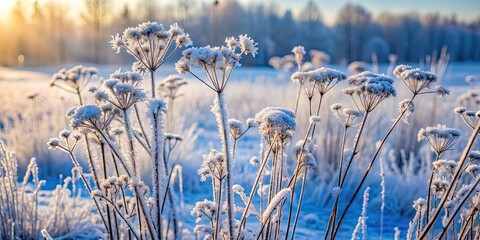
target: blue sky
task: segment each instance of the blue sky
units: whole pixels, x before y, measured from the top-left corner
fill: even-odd
[[[402,13],[416,11],[420,13],[437,12],[448,15],[456,14],[458,20],[471,20],[480,17],[480,0],[313,0],[319,7],[324,20],[328,23],[332,23],[335,19],[337,13],[339,9],[349,2],[362,5],[363,6],[375,15],[383,11],[388,11],[392,13]],[[300,9],[305,6],[308,0],[241,0],[239,1],[245,4],[254,3],[274,3],[282,9]]]

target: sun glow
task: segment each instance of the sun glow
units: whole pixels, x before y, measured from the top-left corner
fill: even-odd
[[[0,20],[5,20],[8,16],[8,15],[15,3],[15,0],[0,0]]]

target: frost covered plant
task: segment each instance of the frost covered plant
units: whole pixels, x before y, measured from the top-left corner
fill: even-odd
[[[62,69],[53,75],[52,80],[49,85],[52,87],[57,87],[62,90],[73,94],[77,95],[79,105],[83,105],[84,101],[82,95],[82,91],[87,87],[89,82],[94,79],[98,79],[98,69],[93,67],[85,67],[81,65],[77,65],[69,69]],[[96,184],[98,184],[98,175],[95,170],[96,168],[93,157],[91,144],[87,134],[84,134],[85,142],[85,146],[87,154],[88,162],[90,170],[94,176]]]
[[[393,79],[385,75],[381,74],[377,74],[370,72],[366,71],[356,75],[350,76],[348,80],[351,87],[343,89],[343,92],[351,97],[360,112],[368,113],[372,111],[385,99],[392,96],[392,97],[396,96],[396,91],[392,84],[393,84]]]
[[[302,65],[304,57],[306,53],[304,47],[302,46],[297,46],[292,49],[292,53],[294,53],[295,59],[299,68],[300,69]]]
[[[423,94],[429,92],[421,92],[425,89],[430,88],[431,84],[437,81],[437,76],[433,73],[425,71],[406,65],[400,65],[395,68],[393,72],[395,76],[403,81],[413,94]],[[441,92],[444,92],[442,87]]]
[[[166,62],[173,54],[179,48],[190,46],[192,43],[188,33],[184,33],[186,32],[174,22],[167,31],[163,25],[156,22],[144,22],[135,27],[130,27],[126,29],[121,36],[119,34],[112,36],[110,43],[113,49],[118,53],[123,49],[134,57],[138,62],[136,65],[136,69],[143,69],[138,66],[142,66],[150,72],[151,82],[152,99],[156,97],[155,90],[155,79],[154,75],[156,70]]]
[[[480,182],[480,178],[478,177],[471,182],[469,187],[467,184],[461,186],[464,173],[472,161],[472,157],[475,158],[476,153],[471,154],[470,151],[480,130],[480,123],[476,123],[468,142],[465,147],[462,154],[456,164],[455,170],[451,169],[454,165],[447,162],[440,164],[444,165],[447,164],[447,167],[442,167],[448,175],[450,177],[444,179],[445,181],[432,182],[435,188],[439,188],[442,192],[438,197],[441,201],[436,205],[437,207],[431,212],[431,217],[427,220],[424,228],[419,235],[419,239],[422,239],[428,236],[433,226],[439,217],[441,211],[446,210],[447,211],[443,218],[443,229],[440,238],[446,234],[456,215],[465,204],[468,198]],[[464,112],[464,109],[458,109],[458,112]],[[456,227],[454,223],[451,227],[452,228]],[[460,190],[456,191],[460,185]]]
[[[87,237],[102,238],[102,233],[98,226],[100,223],[97,215],[92,213],[94,207],[90,204],[82,199],[74,187],[70,190],[68,187],[75,184],[76,178],[68,177],[64,179],[64,185],[59,184],[53,191],[46,191],[42,189],[47,181],[39,179],[39,172],[35,158],[31,159],[24,176],[19,183],[18,172],[18,162],[14,153],[8,152],[5,148],[4,144],[0,140],[0,239],[37,239],[41,238],[40,229],[47,229],[54,237],[77,238],[83,238]],[[74,208],[76,211],[69,211]]]
[[[462,106],[454,108],[454,112],[460,115],[466,125],[473,129],[474,129],[477,123],[480,116],[480,112],[471,111],[467,111],[467,108]]]
[[[249,55],[255,56],[258,50],[257,45],[252,38],[247,35],[240,35],[238,39],[230,37],[225,40],[226,46],[216,47],[194,47],[183,51],[183,56],[175,65],[176,70],[182,74],[189,73],[199,80],[216,93],[216,96],[212,108],[212,113],[215,115],[222,145],[222,153],[225,158],[226,186],[225,191],[227,207],[227,235],[232,239],[234,235],[234,225],[235,221],[234,210],[234,202],[232,177],[233,159],[230,143],[230,136],[228,133],[228,113],[223,92],[230,78],[232,72],[234,68],[240,66],[240,60],[242,55]],[[206,80],[199,77],[190,71],[192,66],[200,67],[204,72]]]
[[[431,150],[435,152],[439,156],[444,152],[451,149],[451,147],[455,144],[455,140],[456,140],[461,136],[461,132],[455,129],[446,127],[447,126],[438,124],[437,126],[424,128],[420,129],[418,136],[418,141],[425,140],[430,144]]]
[[[311,102],[315,92],[318,92],[320,96],[315,115],[318,115],[320,111],[323,96],[337,84],[337,83],[346,79],[346,75],[339,71],[334,69],[322,67],[317,69],[306,72],[297,72],[292,75],[291,79],[297,84],[304,88],[307,97],[309,101],[310,109],[309,108],[310,116],[314,115],[311,108],[312,103]]]
[[[91,67],[85,67],[81,65],[77,65],[69,69],[62,69],[53,75],[50,85],[52,87],[56,87],[70,93],[76,94],[79,98],[80,104],[83,104],[81,93],[83,89],[85,89],[89,82],[93,79],[97,78],[98,74],[98,69]]]
[[[313,49],[309,51],[309,52],[311,59],[312,64],[313,64],[317,67],[321,67],[330,62],[330,55],[322,51],[316,50],[317,49]]]
[[[157,90],[162,98],[166,99],[168,108],[171,114],[168,114],[168,118],[166,122],[166,128],[167,132],[173,132],[173,120],[174,106],[175,100],[179,97],[183,95],[179,93],[179,89],[183,86],[187,84],[183,77],[179,75],[169,75],[161,81],[158,85]]]
[[[369,72],[365,72],[352,76],[348,79],[352,87],[342,90],[347,94],[351,96],[357,108],[365,114],[356,137],[353,152],[355,153],[358,145],[358,140],[363,130],[365,121],[369,113],[379,105],[379,103],[388,97],[397,95],[392,85],[393,80],[385,75],[380,75]],[[414,76],[418,76],[412,72],[409,76],[408,72],[409,68],[400,66],[396,68],[396,75],[403,73],[404,81],[413,94],[411,98],[403,100],[400,104],[399,108],[400,112],[398,116],[394,121],[384,137],[378,146],[366,169],[365,173],[345,209],[342,213],[336,226],[332,225],[332,237],[334,238],[349,208],[360,191],[378,156],[382,148],[386,141],[400,121],[410,114],[414,109],[413,100],[420,94],[436,93],[439,97],[448,94],[448,90],[441,88],[442,95],[436,91],[421,91],[430,85],[424,81],[432,81],[437,77],[425,72],[417,73],[425,75],[425,80],[419,79],[417,83],[411,82]],[[336,201],[333,208],[331,218],[335,224],[337,201]],[[349,165],[352,159],[355,154],[352,155],[349,160]],[[340,189],[344,181],[343,179],[340,184]],[[327,235],[330,226],[327,229]],[[412,79],[408,79],[410,76]],[[346,170],[348,171],[348,165]]]

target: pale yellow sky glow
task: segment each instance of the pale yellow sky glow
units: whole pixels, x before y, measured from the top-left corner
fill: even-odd
[[[336,18],[336,15],[339,9],[349,2],[362,5],[371,12],[375,16],[383,11],[388,11],[394,13],[404,13],[416,11],[422,14],[429,12],[438,12],[448,16],[455,13],[460,21],[471,21],[479,17],[478,10],[480,6],[480,0],[427,0],[423,1],[413,0],[391,1],[375,0],[337,0],[333,1],[327,0],[313,0],[319,7],[325,23],[329,24],[333,24]],[[310,0],[237,0],[245,6],[256,4],[267,4],[265,5],[275,4],[281,12],[291,8],[296,16],[300,10]],[[85,0],[19,0],[30,6],[33,2],[38,1],[40,7],[47,2],[54,2],[59,3],[71,10],[68,14],[72,18],[76,18],[80,12],[79,9],[84,10]],[[146,0],[110,0],[109,4],[114,12],[120,11],[127,4],[130,8],[134,9],[143,4]],[[8,21],[9,14],[14,5],[16,0],[0,0],[0,21]],[[172,4],[177,5],[180,0],[152,0],[157,5]],[[199,6],[203,3],[213,3],[214,0],[187,0],[195,6]],[[220,3],[229,0],[219,0]]]

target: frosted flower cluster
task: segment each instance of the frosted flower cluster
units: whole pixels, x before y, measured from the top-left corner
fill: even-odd
[[[300,164],[298,165],[301,167],[306,167],[310,169],[316,168],[317,164],[314,155],[316,147],[310,139],[307,139],[306,143],[304,140],[300,140],[295,144],[294,149],[295,155]]]
[[[357,107],[363,109],[358,109],[366,112],[370,112],[374,110],[383,100],[391,96],[396,96],[396,91],[392,84],[393,84],[393,79],[385,75],[366,71],[355,75],[348,77],[349,84],[353,87],[343,89],[344,93],[351,96]]]
[[[202,164],[198,171],[198,173],[200,176],[202,181],[206,181],[207,177],[211,177],[213,179],[221,180],[225,178],[227,173],[226,170],[226,163],[225,158],[221,152],[217,152],[216,150],[212,149],[209,154],[205,155],[202,156],[203,159]]]
[[[228,119],[228,123],[227,121],[229,132],[233,139],[237,140],[243,136],[249,129],[256,126],[255,120],[252,118],[247,118],[245,126],[241,121],[234,119]]]
[[[362,112],[349,108],[343,108],[343,106],[339,103],[335,103],[330,106],[330,110],[334,113],[334,115],[340,122],[345,128],[347,128],[358,123],[362,116]]]
[[[258,50],[257,45],[248,35],[240,35],[238,40],[232,37],[226,39],[226,46],[216,47],[212,47],[208,46],[204,47],[194,47],[184,50],[182,58],[175,64],[175,68],[180,74],[184,74],[190,72],[192,66],[199,67],[204,70],[207,81],[202,80],[198,76],[193,75],[198,79],[205,84],[211,89],[217,92],[223,92],[232,71],[235,67],[240,66],[240,60],[242,54],[255,56]]]
[[[421,70],[407,65],[400,65],[395,68],[393,72],[395,76],[403,81],[413,94],[419,94],[423,89],[430,88],[431,84],[437,81],[437,76],[433,73],[426,71]],[[442,97],[449,94],[448,90],[440,86],[437,86],[435,91],[438,96]]]
[[[255,115],[255,120],[258,124],[261,135],[268,141],[273,141],[274,138],[278,136],[279,140],[281,140],[284,144],[289,142],[289,141],[293,136],[296,126],[295,117],[295,113],[292,111],[284,108],[276,107],[267,107],[262,110]]]
[[[309,52],[311,59],[312,64],[313,64],[318,67],[321,67],[330,62],[330,55],[322,51],[313,49],[309,51]]]
[[[165,29],[163,25],[156,22],[144,22],[135,27],[126,28],[121,37],[119,34],[112,36],[111,44],[113,49],[118,53],[123,49],[136,58],[136,60],[149,70],[154,71],[160,67],[172,54],[177,49],[183,47],[190,46],[192,43],[188,33],[185,33],[183,29],[176,24],[171,24],[169,30]],[[172,51],[168,52],[172,45],[175,45]]]
[[[294,53],[295,59],[298,66],[301,66],[303,62],[304,57],[306,53],[304,47],[302,46],[297,46],[292,49],[292,53]]]
[[[52,87],[54,86],[66,91],[74,93],[77,93],[84,89],[89,82],[94,78],[97,77],[98,69],[93,67],[85,67],[81,65],[77,65],[69,69],[62,69],[53,75],[50,85]]]
[[[414,102],[410,99],[403,99],[399,104],[399,109],[400,113],[403,113],[403,119],[404,123],[408,124],[408,116],[412,113],[414,112],[415,108]]]
[[[346,75],[339,71],[334,69],[322,67],[317,69],[305,72],[295,72],[291,77],[292,81],[297,84],[302,85],[308,98],[311,99],[316,91],[322,95],[324,94],[334,87],[337,83],[346,79]]]
[[[74,129],[82,130],[91,131],[105,130],[115,118],[118,114],[118,111],[113,109],[111,105],[106,104],[101,107],[94,105],[85,105],[77,107],[72,108],[67,112],[67,116],[70,120],[70,126]]]
[[[455,113],[459,114],[467,125],[473,129],[474,129],[477,123],[480,116],[480,111],[468,111],[466,107],[460,106],[461,107],[456,107],[454,110]]]
[[[145,100],[146,98],[145,92],[140,88],[140,83],[143,77],[139,74],[134,72],[124,72],[117,71],[110,76],[110,79],[104,81],[100,89],[92,88],[89,90],[93,92],[94,99],[100,102],[107,102],[112,105],[119,109],[125,110],[129,108],[136,103]]]
[[[182,76],[178,75],[169,75],[160,82],[157,87],[157,90],[163,98],[167,98],[174,99],[180,96],[178,92],[181,87],[187,84],[187,83]]]
[[[291,55],[286,55],[282,57],[275,56],[270,58],[268,64],[277,70],[283,70],[288,72],[293,71],[294,67],[295,69],[296,63],[295,56],[290,54]]]
[[[437,126],[429,127],[420,129],[418,136],[418,141],[427,140],[431,146],[432,151],[438,154],[440,154],[446,151],[451,149],[457,139],[461,136],[461,132],[455,129],[446,127],[447,126],[438,124]]]

